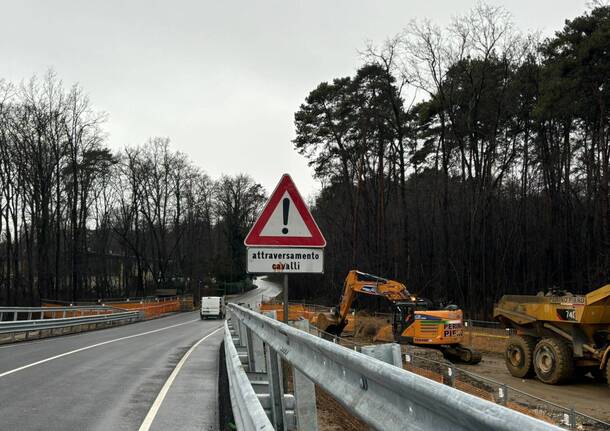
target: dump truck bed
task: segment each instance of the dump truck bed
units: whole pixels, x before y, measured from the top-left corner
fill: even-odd
[[[516,295],[504,295],[494,309],[494,318],[503,321],[504,323],[513,322],[519,325],[528,325],[538,321],[600,325],[610,325],[610,285],[606,285],[586,295],[538,296]]]

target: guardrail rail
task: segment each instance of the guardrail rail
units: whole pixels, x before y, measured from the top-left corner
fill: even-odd
[[[10,341],[16,341],[16,335],[24,333],[26,341],[32,332],[38,332],[38,336],[41,337],[41,331],[48,330],[48,335],[53,337],[55,329],[62,329],[62,334],[67,329],[82,328],[86,325],[88,330],[101,325],[109,325],[119,323],[130,323],[141,320],[145,317],[141,311],[127,311],[113,307],[103,306],[77,306],[75,307],[0,307],[0,335],[8,336]]]
[[[421,430],[559,430],[560,428],[497,404],[430,380],[375,358],[375,352],[361,353],[315,336],[234,304],[229,304],[228,308],[231,325],[226,327],[225,350],[229,375],[238,375],[240,363],[250,383],[230,384],[230,390],[233,409],[239,411],[240,420],[236,420],[238,429],[250,430],[255,429],[245,425],[255,423],[253,417],[242,417],[256,414],[260,420],[260,406],[266,413],[275,430],[292,429],[308,431],[318,430],[315,409],[315,384],[327,392],[352,414],[373,428],[386,431],[410,429]],[[293,366],[294,396],[284,394],[281,360]],[[247,397],[253,402],[251,388],[257,395],[257,405],[247,409],[232,400]],[[391,355],[400,357],[400,349],[386,349]],[[237,342],[234,353],[231,348],[232,342]],[[236,351],[239,363],[234,359]]]

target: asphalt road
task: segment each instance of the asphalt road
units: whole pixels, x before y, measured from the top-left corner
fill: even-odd
[[[201,321],[197,312],[181,313],[150,321],[102,330],[9,345],[0,346],[0,431],[55,430],[179,430],[215,431],[218,427],[217,393],[218,349],[223,336],[222,322],[214,320]],[[256,303],[262,298],[279,294],[278,286],[262,281],[257,289],[231,300]]]
[[[282,293],[282,288],[280,284],[269,280],[266,276],[255,278],[254,283],[257,287],[257,288],[243,294],[230,296],[227,299],[228,302],[249,304],[251,309],[258,309],[262,301],[270,299]]]
[[[195,343],[221,326],[219,321],[201,321],[197,313],[183,313],[155,320],[109,329],[0,347],[0,430],[138,430],[161,388],[185,352]],[[184,398],[173,396],[180,386],[172,386],[153,423],[152,429],[156,429],[156,421],[166,423],[176,420],[174,429],[216,430],[216,398],[218,346],[222,337],[222,331],[218,331],[200,344],[190,357],[185,368],[193,378],[192,399],[198,401],[189,411],[191,417],[175,417],[171,404]],[[198,364],[200,369],[193,373]]]

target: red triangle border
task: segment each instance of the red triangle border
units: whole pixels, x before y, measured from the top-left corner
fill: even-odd
[[[245,246],[276,247],[303,247],[322,248],[326,246],[326,241],[324,237],[291,178],[288,174],[284,174],[244,241]],[[260,234],[278,205],[282,197],[287,191],[293,203],[311,234],[311,237],[280,236],[261,236]]]

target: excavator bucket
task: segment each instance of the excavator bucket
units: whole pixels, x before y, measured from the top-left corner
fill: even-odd
[[[347,323],[346,321],[341,321],[339,317],[332,313],[319,313],[316,319],[316,326],[322,331],[329,333],[329,334],[339,336],[343,331]]]

